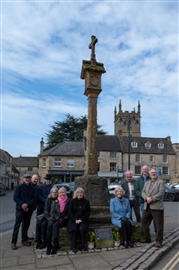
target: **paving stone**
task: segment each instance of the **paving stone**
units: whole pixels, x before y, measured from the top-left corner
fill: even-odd
[[[35,259],[34,255],[28,255],[26,256],[19,256],[19,265],[28,264],[35,263]]]

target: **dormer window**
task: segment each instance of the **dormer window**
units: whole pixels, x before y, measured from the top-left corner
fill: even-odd
[[[159,149],[163,149],[164,147],[164,143],[160,142],[159,144],[158,142],[158,147]]]
[[[149,148],[147,149],[151,148],[151,143],[149,141],[145,143],[145,148]]]
[[[138,143],[135,141],[133,142],[131,142],[131,147],[136,148],[138,147]]]

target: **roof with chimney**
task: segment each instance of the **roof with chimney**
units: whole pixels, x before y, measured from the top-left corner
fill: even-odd
[[[67,141],[59,143],[57,145],[47,150],[40,154],[39,153],[39,157],[44,156],[83,156],[85,155],[84,151],[83,142]]]

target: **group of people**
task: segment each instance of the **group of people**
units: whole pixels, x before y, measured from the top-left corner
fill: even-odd
[[[37,217],[35,237],[36,239],[36,248],[46,248],[46,254],[56,254],[59,248],[59,229],[66,226],[71,236],[71,249],[75,254],[77,251],[77,242],[78,236],[81,237],[81,251],[87,251],[87,233],[89,230],[89,225],[88,221],[90,214],[90,203],[85,197],[85,192],[81,187],[77,188],[74,199],[69,199],[66,193],[66,189],[62,187],[58,190],[57,188],[52,186],[51,177],[48,173],[45,178],[45,182],[38,186],[37,184],[38,176],[33,174],[32,178],[28,173],[23,176],[23,183],[16,187],[13,198],[16,203],[16,218],[12,236],[11,247],[12,251],[17,249],[17,241],[20,224],[22,228],[22,246],[30,246],[31,242],[28,240],[32,240],[28,235],[28,230],[33,212],[37,207]]]
[[[132,210],[133,208],[136,217],[136,221],[142,224],[142,228],[144,237],[141,241],[141,243],[151,243],[150,229],[150,225],[152,220],[154,225],[154,230],[156,234],[156,240],[155,247],[160,248],[162,245],[163,238],[164,220],[164,210],[163,197],[165,192],[164,183],[158,176],[157,168],[151,168],[150,173],[148,166],[144,165],[142,168],[142,174],[137,180],[133,179],[133,174],[130,170],[125,173],[126,179],[121,185],[115,189],[114,193],[115,197],[110,200],[110,208],[111,218],[112,224],[120,228],[120,234],[122,235],[125,247],[128,248],[128,246],[133,247],[133,244],[131,239],[132,233],[132,228],[134,224],[132,220]]]
[[[25,174],[23,177],[23,183],[16,187],[13,198],[16,203],[16,218],[12,236],[11,249],[17,249],[17,241],[20,224],[22,229],[22,246],[31,246],[30,238],[28,232],[33,211],[37,209],[37,217],[35,237],[36,239],[36,248],[46,248],[46,254],[56,254],[59,247],[59,229],[66,226],[71,236],[71,249],[75,254],[77,251],[77,240],[79,235],[81,239],[81,251],[87,251],[87,232],[89,231],[90,201],[86,199],[84,190],[80,187],[75,191],[75,198],[69,199],[66,193],[66,189],[62,186],[59,190],[51,184],[51,175],[47,174],[44,178],[46,181],[38,186],[38,175],[33,175]],[[165,192],[164,183],[158,176],[157,169],[153,168],[150,170],[145,164],[142,168],[142,175],[136,180],[133,179],[133,174],[130,170],[126,172],[126,180],[122,182],[121,186],[117,187],[114,192],[115,197],[110,200],[111,223],[120,228],[120,233],[123,239],[125,248],[133,247],[131,236],[134,223],[132,219],[132,208],[136,217],[136,221],[142,224],[142,228],[144,237],[140,242],[147,243],[151,242],[150,231],[149,227],[152,219],[154,223],[154,229],[156,233],[156,240],[155,247],[161,247],[163,239],[164,213],[163,197]]]

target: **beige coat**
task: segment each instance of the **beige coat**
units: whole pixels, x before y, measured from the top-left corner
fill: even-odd
[[[151,196],[153,200],[150,204],[150,209],[157,210],[164,210],[164,206],[163,199],[165,192],[165,186],[164,181],[158,178],[154,183],[152,189],[150,191],[150,198]],[[144,206],[144,210],[148,209],[147,208],[147,204],[146,200],[149,194],[149,189],[151,181],[152,180],[145,182],[142,192],[142,197],[144,200],[145,201]]]

